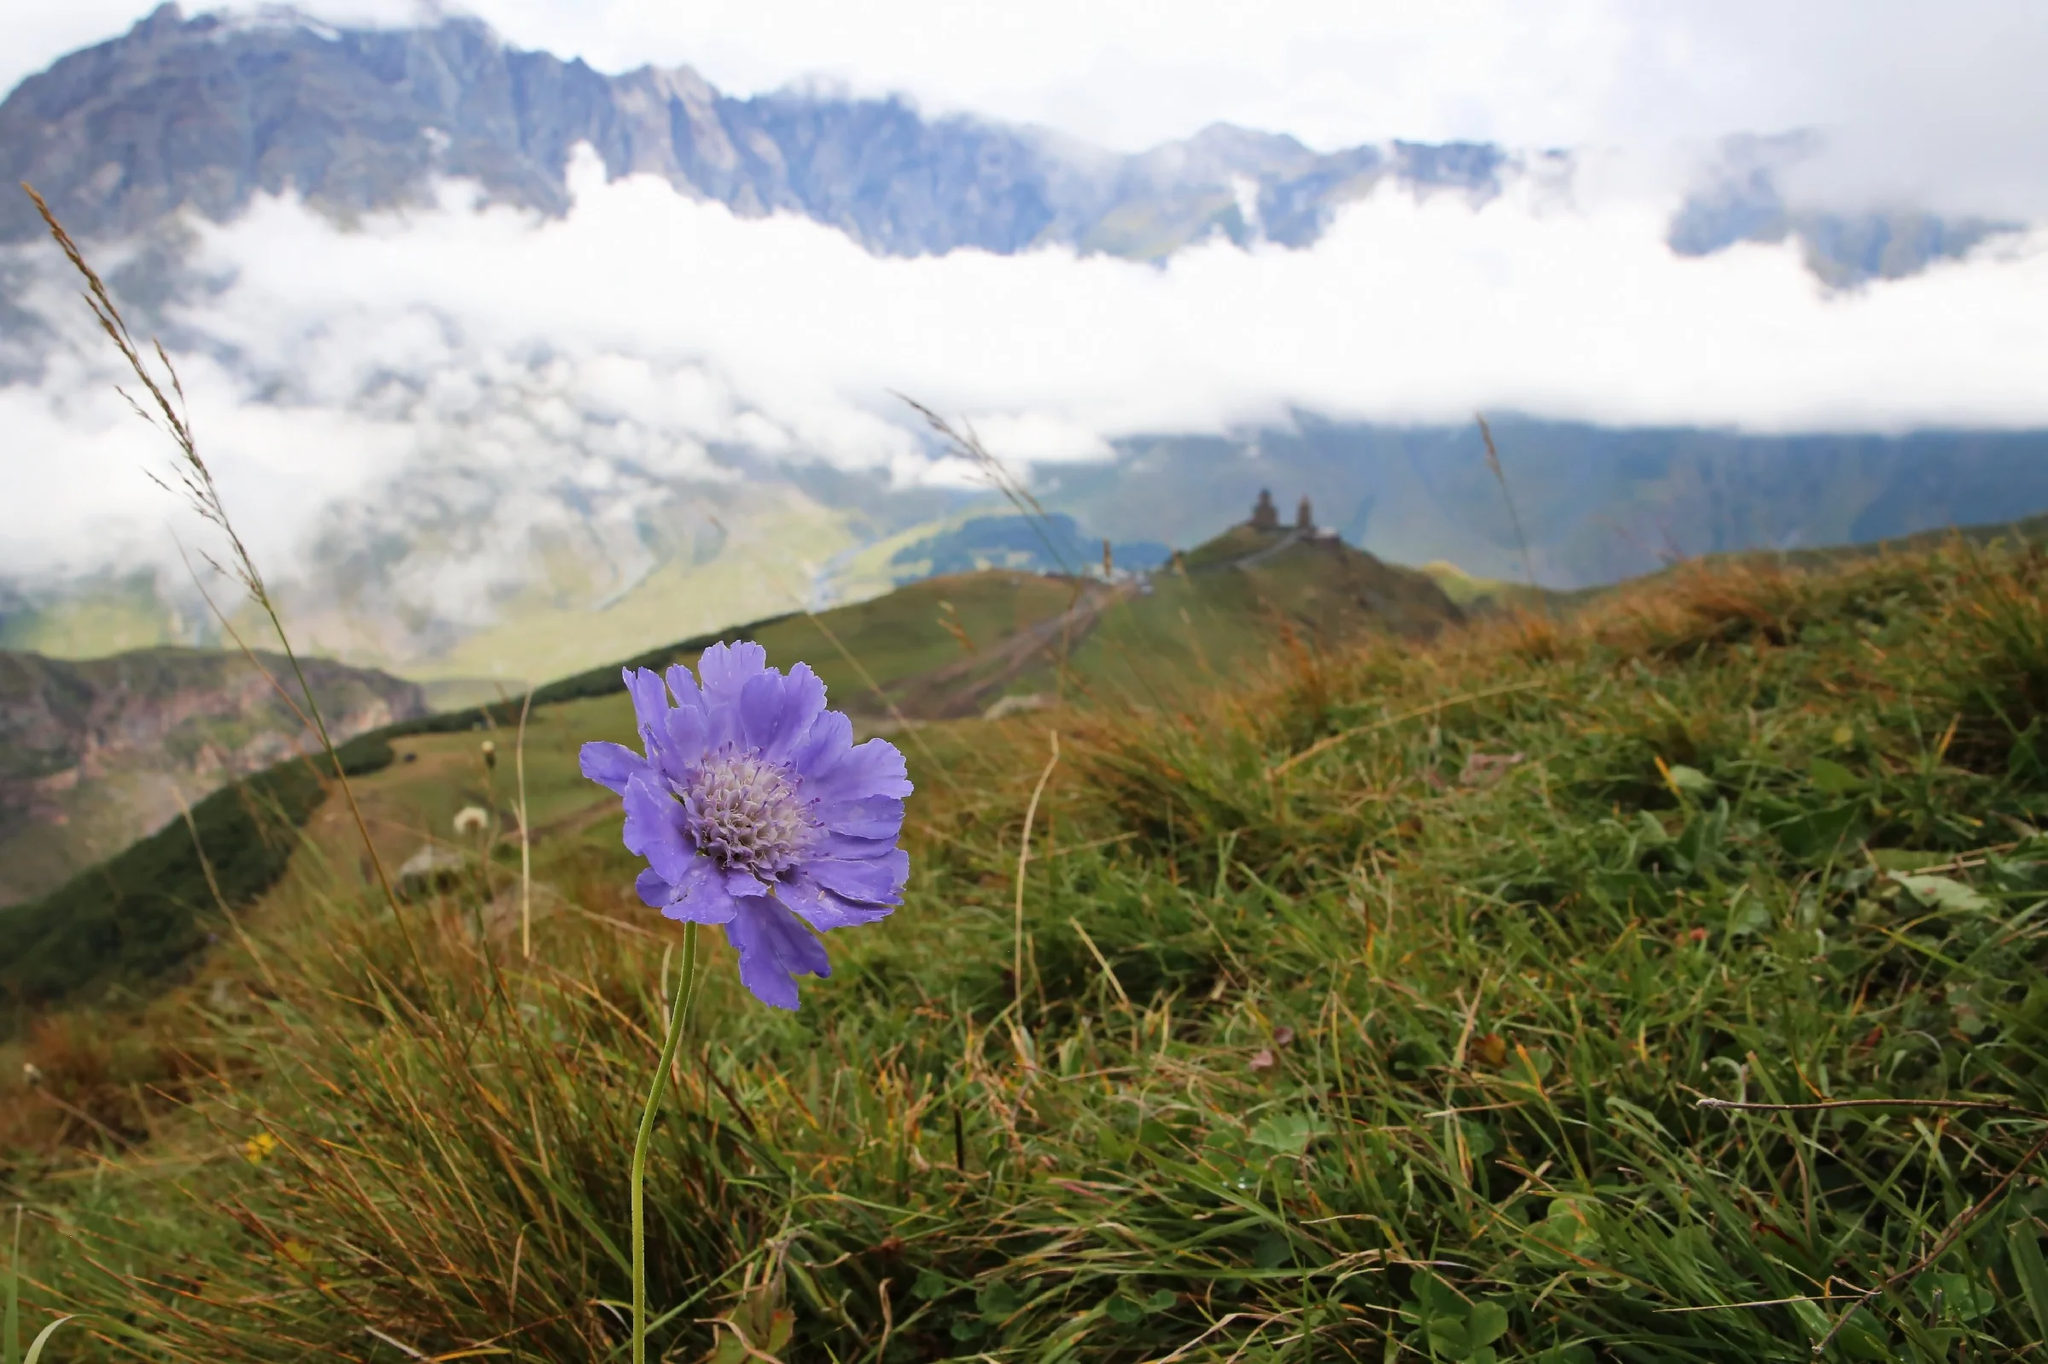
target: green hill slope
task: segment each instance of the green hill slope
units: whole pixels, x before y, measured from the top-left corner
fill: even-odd
[[[257,669],[238,653],[158,647],[80,661],[53,660],[34,653],[0,651],[0,907],[43,893],[174,819],[217,787],[272,765],[311,742],[305,727]],[[304,667],[332,734],[341,739],[425,712],[421,688],[391,676],[322,659],[307,659]],[[281,655],[258,655],[272,677],[290,679],[289,667]]]
[[[1501,617],[1400,648],[1338,646],[1248,679],[1240,669],[1151,712],[1082,703],[1016,724],[936,720],[909,746],[911,883],[904,908],[881,924],[827,934],[834,970],[787,1016],[747,999],[715,933],[700,1022],[677,1059],[649,1165],[651,1301],[669,1306],[655,1350],[696,1359],[739,1330],[782,1359],[1426,1359],[1790,1364],[1815,1357],[2022,1364],[2048,1331],[2035,1160],[2048,1100],[2042,913],[2048,906],[2048,568],[2025,552],[1939,547],[1814,567],[1710,562],[1586,605],[1569,618]],[[633,731],[618,693],[563,698],[537,711],[527,737],[534,922],[525,955],[507,765],[483,762],[474,730],[411,733],[358,791],[387,856],[430,838],[466,855],[465,871],[392,916],[366,888],[345,819],[323,810],[284,878],[242,916],[252,945],[225,944],[145,1021],[177,1044],[151,1053],[123,1018],[84,1013],[30,1041],[42,1088],[0,1091],[0,1135],[33,1207],[31,1311],[82,1310],[141,1334],[157,1356],[247,1364],[287,1357],[393,1359],[496,1348],[513,1360],[588,1358],[617,1348],[627,1163],[673,975],[674,928],[637,904],[615,800],[574,775],[576,745]],[[928,675],[942,654],[920,625],[876,653],[879,683]],[[464,847],[449,817],[474,801],[499,823]],[[1285,561],[1214,558],[1219,586]],[[1700,1101],[1824,1106],[1795,1112],[1701,1108]]]
[[[700,650],[718,638],[753,637],[779,666],[805,661],[822,676],[835,702],[873,729],[980,715],[1007,696],[1036,705],[1060,695],[1118,704],[1152,704],[1214,685],[1218,677],[1304,646],[1328,652],[1373,631],[1422,640],[1461,614],[1428,576],[1386,565],[1337,541],[1239,528],[1189,554],[1181,567],[1142,582],[1109,582],[996,569],[919,581],[873,600],[812,615],[790,614],[669,645],[629,661],[633,666],[693,665]],[[132,950],[106,934],[79,936],[108,874],[75,864],[27,889],[48,890],[77,872],[78,882],[17,906],[0,924],[14,942],[21,969],[0,979],[22,1001],[53,1002],[118,975],[131,989],[178,965],[180,953],[169,949]],[[149,940],[195,946],[217,907],[197,850],[176,850],[183,831],[167,828],[151,856],[152,878],[170,889],[150,913]],[[364,736],[371,746],[514,723],[519,706],[508,700],[485,708],[406,719]],[[536,692],[535,734],[552,733],[552,708],[619,694],[618,664],[563,678]],[[423,809],[458,808],[437,794],[421,805],[401,801],[392,827],[416,829]],[[223,827],[211,857],[240,856],[240,840],[258,835],[253,824]],[[227,897],[231,908],[260,892],[269,882],[254,876]],[[504,794],[464,788],[461,803],[498,804]],[[418,846],[400,837],[388,851],[396,867]],[[294,799],[286,825],[303,822],[313,805]],[[17,863],[26,870],[54,846],[44,831],[38,852]],[[476,741],[466,737],[423,750],[455,752]],[[273,880],[284,864],[258,858]],[[130,825],[118,848],[139,830]]]

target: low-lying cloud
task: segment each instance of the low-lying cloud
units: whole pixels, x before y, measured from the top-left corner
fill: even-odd
[[[1290,412],[1399,423],[1461,423],[1477,408],[1620,425],[1729,425],[1769,431],[2048,426],[2048,241],[2010,236],[1912,278],[1830,295],[1802,265],[1796,245],[1746,245],[1703,259],[1678,258],[1664,244],[1669,198],[1604,190],[1594,162],[1569,193],[1529,181],[1486,205],[1388,188],[1346,210],[1311,250],[1205,244],[1156,266],[1050,250],[1011,257],[874,258],[837,231],[802,218],[742,219],[645,178],[609,183],[588,154],[572,167],[575,209],[562,221],[473,207],[458,186],[437,210],[378,216],[344,231],[290,200],[265,200],[229,226],[197,225],[196,269],[217,287],[167,314],[198,433],[259,553],[289,563],[318,533],[342,533],[332,508],[412,499],[459,513],[470,498],[480,527],[515,503],[528,509],[492,533],[517,534],[564,508],[599,523],[683,484],[733,478],[717,450],[884,470],[901,482],[955,479],[889,391],[974,419],[997,453],[1028,464],[1103,457],[1118,435],[1220,430],[1288,420]],[[10,491],[0,515],[1,568],[18,573],[79,571],[156,544],[176,509],[137,472],[167,448],[126,411],[79,305],[45,283],[14,302],[62,322],[39,381],[0,388]]]

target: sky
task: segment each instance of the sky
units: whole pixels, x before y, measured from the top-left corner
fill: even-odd
[[[1811,3],[1446,0],[1433,5],[962,4],[481,0],[474,8],[515,43],[583,56],[602,69],[685,61],[739,93],[815,77],[1063,130],[1117,148],[1143,147],[1219,120],[1290,132],[1323,148],[1395,136],[1586,148],[1567,199],[1524,182],[1480,209],[1453,194],[1420,201],[1391,185],[1346,209],[1310,250],[1200,245],[1160,267],[1053,250],[885,260],[805,218],[742,219],[650,180],[609,183],[587,159],[572,170],[575,208],[562,220],[475,209],[450,185],[441,210],[374,216],[344,232],[290,200],[262,200],[233,224],[195,226],[199,266],[223,288],[175,310],[196,429],[264,563],[296,564],[344,507],[433,508],[462,522],[471,550],[419,575],[416,596],[487,619],[493,594],[526,572],[534,528],[569,521],[623,528],[664,487],[727,476],[706,451],[732,445],[944,483],[963,471],[933,459],[891,391],[973,419],[997,454],[1027,466],[1102,457],[1120,435],[1235,430],[1305,410],[1340,419],[1458,423],[1478,408],[1619,425],[1699,424],[1769,431],[2048,426],[2048,235],[2022,233],[1908,279],[1841,293],[1823,289],[1788,242],[1681,259],[1664,244],[1677,188],[1630,170],[1737,131],[1821,128],[1832,149],[1814,171],[1837,203],[1903,204],[2047,221],[2048,5]],[[0,387],[0,574],[64,575],[127,559],[169,560],[165,499],[139,472],[163,454],[113,391],[106,353],[64,280],[37,273],[17,303],[60,324],[40,382]],[[133,21],[136,6],[80,0],[0,8],[0,82]],[[398,21],[416,13],[378,0],[324,0],[311,8],[332,19]]]
[[[458,11],[481,16],[514,43],[584,58],[603,71],[688,62],[726,91],[749,94],[820,76],[864,93],[906,92],[932,111],[962,110],[1050,126],[1120,150],[1138,150],[1220,120],[1296,135],[1321,149],[1392,138],[1497,140],[1520,148],[1709,140],[1733,132],[1815,127],[1831,133],[1836,195],[1997,214],[2043,212],[2048,199],[2048,6],[2026,0],[1439,0],[1426,4],[1357,0],[1035,0],[1029,4],[920,0],[473,0]],[[73,49],[118,33],[150,7],[125,0],[0,6],[0,88]],[[299,8],[337,21],[403,23],[431,13],[412,0],[315,0]]]

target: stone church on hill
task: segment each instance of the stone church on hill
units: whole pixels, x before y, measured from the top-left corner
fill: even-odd
[[[1277,508],[1268,489],[1261,489],[1247,524],[1254,530],[1264,532],[1278,531],[1281,527]],[[1304,495],[1299,502],[1294,530],[1305,535],[1312,534],[1316,531],[1310,499]]]

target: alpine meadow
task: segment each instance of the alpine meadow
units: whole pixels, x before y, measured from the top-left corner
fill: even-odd
[[[125,491],[88,516],[48,473],[50,565],[0,546],[0,1364],[651,1364],[1798,1364],[2048,1364],[2048,513],[2048,415],[2023,380],[2032,336],[1989,272],[2048,262],[2038,232],[1968,201],[1817,200],[1818,134],[1729,140],[1656,237],[1646,305],[1795,282],[1800,302],[1755,323],[1791,356],[1862,328],[1941,357],[1936,317],[1979,294],[2010,354],[1898,370],[1869,424],[1823,427],[1856,357],[1719,425],[1693,414],[1781,362],[1769,348],[1586,408],[1322,417],[1278,388],[1246,400],[1266,425],[1164,426],[1143,366],[1072,378],[1137,336],[1111,306],[1253,296],[1245,269],[1298,289],[1378,213],[1440,234],[1519,193],[1554,230],[1571,157],[1452,139],[1327,151],[1225,125],[1145,153],[809,85],[741,97],[680,66],[601,75],[435,10],[406,30],[162,7],[121,38],[63,58],[0,104],[0,159],[29,179],[0,212],[0,414],[48,410],[0,484],[139,436],[190,587],[115,545]],[[670,429],[518,387],[638,382],[564,302],[561,340],[471,354],[454,321],[361,322],[391,356],[345,401],[288,366],[347,333],[219,267],[275,230],[293,287],[340,292],[453,221],[490,250],[653,202],[786,251],[801,279],[823,234],[907,296],[1026,262],[1003,287],[1068,299],[1075,353],[1017,378],[1023,392],[1084,391],[1096,417],[997,419],[907,377],[862,408],[805,365],[849,336],[789,326],[786,408],[711,389],[712,360],[646,362]],[[982,345],[915,300],[846,374]],[[125,402],[115,437],[86,408],[87,365],[6,368],[87,330]],[[1187,307],[1188,346],[1312,349]],[[250,412],[302,413],[307,447],[251,461]],[[870,464],[771,461],[783,438],[874,453]],[[462,247],[398,267],[457,298]],[[477,189],[470,220],[419,196],[443,169]],[[528,458],[534,430],[591,457],[568,473]],[[400,453],[351,438],[406,427],[440,434]],[[1534,393],[1566,343],[1495,384]],[[99,173],[77,146],[153,147]],[[1206,358],[1158,384],[1199,390]]]

